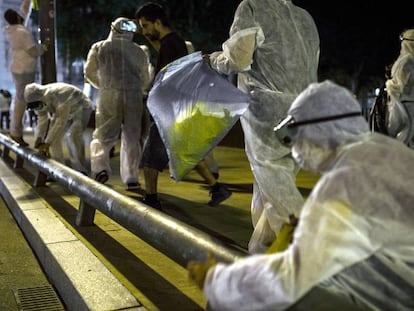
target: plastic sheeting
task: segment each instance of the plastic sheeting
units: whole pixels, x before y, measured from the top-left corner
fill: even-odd
[[[248,107],[249,96],[238,89],[228,80],[213,70],[203,61],[200,51],[181,58],[164,67],[157,75],[147,101],[148,108],[154,119],[167,150],[170,162],[171,172],[174,179],[178,182],[206,156],[224,137]]]

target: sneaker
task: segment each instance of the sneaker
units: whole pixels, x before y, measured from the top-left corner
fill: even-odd
[[[144,196],[141,201],[143,203],[151,207],[160,211],[162,210],[161,204],[159,200],[158,199],[154,201],[148,201]]]
[[[131,183],[127,183],[127,189],[125,190],[130,191],[139,190],[140,188],[140,184],[137,182],[129,182]]]
[[[25,147],[26,147],[30,145],[22,139],[24,138],[21,137],[10,135],[11,139],[12,139],[20,145],[20,146]]]
[[[107,182],[109,178],[109,176],[106,170],[104,170],[102,171],[97,174],[96,173],[95,180],[98,182],[103,184]]]
[[[210,190],[211,199],[208,203],[209,206],[216,206],[228,198],[232,195],[232,192],[225,187],[224,185],[220,184],[218,189],[214,191],[212,190]]]

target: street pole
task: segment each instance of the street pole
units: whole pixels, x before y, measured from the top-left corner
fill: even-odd
[[[39,17],[40,39],[41,43],[47,45],[47,50],[41,57],[41,79],[43,85],[49,83],[56,82],[56,68],[55,45],[55,5],[54,0],[37,0],[39,8]]]

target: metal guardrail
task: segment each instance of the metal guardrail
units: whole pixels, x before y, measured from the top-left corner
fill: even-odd
[[[219,262],[232,262],[248,254],[237,249],[231,249],[219,240],[176,219],[144,204],[121,194],[98,182],[52,159],[46,157],[29,148],[20,146],[7,136],[0,133],[0,144],[3,145],[2,158],[9,158],[9,152],[13,151],[16,155],[14,162],[14,168],[22,167],[25,160],[38,169],[33,186],[44,186],[47,176],[52,177],[56,182],[65,187],[71,192],[79,197],[81,201],[76,222],[78,226],[92,225],[96,209],[100,211],[137,236],[182,266],[185,267],[190,260],[206,260],[208,252],[212,253]]]

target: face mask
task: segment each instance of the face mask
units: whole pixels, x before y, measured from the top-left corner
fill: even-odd
[[[292,156],[299,166],[304,169],[309,171],[318,172],[322,172],[329,164],[329,158],[332,157],[334,151],[332,149],[322,148],[315,145],[309,142],[301,140],[295,143],[292,148]]]

